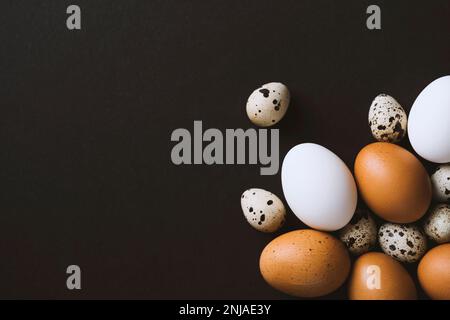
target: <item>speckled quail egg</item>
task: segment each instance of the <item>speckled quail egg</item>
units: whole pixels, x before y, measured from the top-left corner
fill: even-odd
[[[424,230],[427,236],[438,243],[450,242],[450,205],[446,204],[438,204],[431,208],[429,213],[425,220],[424,225]]]
[[[260,231],[269,233],[277,230],[284,224],[286,211],[283,203],[277,196],[270,192],[263,189],[253,188],[245,191],[241,197],[241,207],[245,217],[251,226]]]
[[[450,202],[450,164],[446,164],[438,167],[436,171],[432,174],[431,179],[433,190],[433,196],[437,202]]]
[[[290,94],[288,89],[284,84],[276,82],[268,83],[257,89],[249,96],[246,107],[247,114],[252,123],[258,126],[265,127],[271,126],[279,122],[284,116],[288,108],[290,100]]]
[[[340,239],[344,242],[349,250],[352,254],[359,255],[368,251],[376,243],[377,239],[377,227],[375,222],[367,210],[357,210],[349,224],[347,224],[344,228],[340,230],[339,235]]]
[[[373,137],[379,141],[388,142],[399,142],[405,135],[407,127],[407,117],[406,113],[399,103],[391,96],[384,94],[380,94],[372,102],[369,112],[369,124]]]
[[[380,246],[385,253],[400,261],[410,263],[418,261],[426,251],[427,247],[426,238],[424,234],[416,225],[406,224],[384,223],[380,228],[378,234]]]

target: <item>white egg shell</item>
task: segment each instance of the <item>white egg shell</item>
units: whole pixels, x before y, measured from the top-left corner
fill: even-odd
[[[290,100],[290,94],[288,88],[282,83],[273,82],[264,85],[256,90],[249,96],[246,107],[247,114],[252,123],[261,127],[269,127],[279,122],[284,116],[288,108]]]
[[[288,205],[299,219],[311,228],[326,231],[334,231],[342,228],[350,221],[356,209],[357,193],[355,182],[351,172],[342,160],[332,152],[322,146],[311,143],[304,143],[294,147],[288,152],[283,161],[281,174],[283,191]]]
[[[273,232],[279,229],[284,224],[286,211],[283,203],[277,196],[270,192],[263,189],[253,188],[245,191],[241,197],[241,207],[245,217],[249,224],[256,229],[263,232]]]
[[[424,223],[424,230],[427,236],[438,243],[450,242],[450,205],[446,204],[438,204],[431,209]]]
[[[359,255],[369,251],[369,249],[375,245],[377,240],[377,227],[375,222],[367,210],[357,210],[351,220],[344,228],[340,230],[339,235],[340,239],[344,242],[347,247],[352,254]]]
[[[411,144],[414,149],[419,155],[427,160],[437,163],[445,163],[450,162],[450,76],[444,76],[434,81],[423,90],[416,99],[410,111],[408,122],[408,133]]]
[[[405,135],[407,128],[407,117],[406,113],[399,103],[391,96],[384,94],[379,94],[373,101],[370,108],[368,117],[371,130],[373,136],[377,141],[392,142],[399,142]]]
[[[450,202],[450,164],[445,164],[447,165],[442,165],[438,167],[434,174],[432,174],[431,179],[433,191],[433,195],[434,199],[438,202]]]
[[[427,246],[426,238],[422,231],[415,225],[405,224],[385,223],[379,228],[378,238],[381,249],[387,254],[400,261],[410,263],[418,261],[423,255],[426,252]]]

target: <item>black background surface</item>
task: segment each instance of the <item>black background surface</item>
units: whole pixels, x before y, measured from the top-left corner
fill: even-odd
[[[297,1],[172,1],[28,1],[2,1],[0,12],[0,258],[0,298],[101,298],[266,299],[289,298],[269,287],[259,275],[258,262],[260,251],[275,236],[258,233],[245,222],[240,207],[240,194],[249,187],[261,187],[282,196],[280,176],[259,176],[259,166],[174,166],[170,160],[170,133],[177,128],[192,128],[194,120],[202,120],[205,128],[252,128],[245,114],[245,103],[249,94],[262,83],[280,80],[291,89],[292,101],[286,117],[280,124],[280,162],[290,147],[303,142],[318,142],[336,153],[352,168],[356,153],[372,140],[367,122],[368,107],[378,93],[392,94],[408,112],[416,96],[431,80],[450,73],[450,1]],[[82,8],[82,31],[69,31],[66,27],[66,7],[74,2]],[[82,291],[66,290],[66,266],[77,263],[82,269]],[[368,4],[379,4],[382,9],[382,31],[370,31],[365,27]],[[280,233],[303,227],[290,211],[288,221]],[[346,298],[344,288],[325,298]]]

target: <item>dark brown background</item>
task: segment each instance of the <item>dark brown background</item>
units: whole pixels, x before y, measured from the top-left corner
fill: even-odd
[[[450,3],[446,1],[297,1],[172,1],[24,1],[2,1],[0,12],[0,166],[0,298],[170,298],[241,299],[289,298],[266,285],[257,270],[260,250],[275,236],[258,233],[245,222],[240,209],[240,193],[251,186],[265,188],[281,196],[280,176],[259,176],[259,166],[174,166],[170,160],[170,133],[177,128],[184,127],[192,130],[193,120],[202,120],[205,128],[247,128],[252,126],[245,115],[245,102],[252,90],[266,82],[281,81],[290,87],[293,99],[286,117],[279,125],[281,137],[281,160],[290,147],[302,142],[317,142],[334,151],[351,167],[358,151],[372,140],[367,123],[367,113],[372,99],[381,92],[391,94],[408,110],[421,89],[437,77],[450,73]],[[368,31],[365,26],[367,6],[373,2],[382,6],[382,31]],[[82,31],[67,31],[65,8],[72,2],[82,7]],[[67,291],[65,269],[70,263],[82,267],[82,291]],[[281,232],[302,227],[290,211],[288,222]],[[345,288],[328,297],[345,298]]]

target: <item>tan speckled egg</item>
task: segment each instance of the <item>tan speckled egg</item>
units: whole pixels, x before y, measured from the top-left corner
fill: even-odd
[[[253,188],[245,191],[241,196],[241,205],[245,218],[252,227],[259,231],[268,233],[277,231],[284,223],[286,212],[283,202],[278,197],[272,193],[263,189]]]
[[[339,235],[340,240],[344,242],[348,249],[352,254],[359,255],[368,251],[373,246],[374,246],[377,240],[377,226],[375,222],[368,211],[359,209],[355,213],[351,221],[344,228],[340,230]]]
[[[345,282],[350,270],[350,260],[348,252],[343,243],[329,234],[324,232],[306,229],[289,232],[277,237],[266,246],[263,251],[260,258],[260,270],[263,277],[272,287],[287,294],[299,297],[319,297],[330,293],[336,290]]]
[[[418,227],[412,224],[403,224],[385,223],[379,228],[378,238],[381,249],[387,254],[399,261],[410,263],[418,261],[425,253],[427,249],[427,243],[426,238],[422,230]]]
[[[438,167],[431,177],[432,186],[433,190],[433,195],[434,199],[438,202],[450,202],[450,164],[446,164]]]
[[[450,204],[437,204],[431,208],[428,215],[425,220],[423,225],[425,233],[429,238],[439,243],[450,242]]]
[[[384,94],[380,94],[373,101],[369,111],[369,125],[371,129],[373,137],[379,141],[394,142],[392,143],[399,142],[404,137],[407,129],[407,117],[406,113],[399,103],[391,96]]]
[[[280,121],[284,116],[288,108],[290,100],[290,94],[288,89],[284,84],[276,82],[268,83],[257,89],[249,96],[246,106],[246,112],[251,122],[260,127],[269,127],[274,125]]]
[[[361,256],[355,261],[349,283],[349,299],[354,300],[413,300],[417,299],[416,289],[413,281],[411,277],[404,267],[398,262],[389,256],[385,254],[377,252],[369,252]]]

